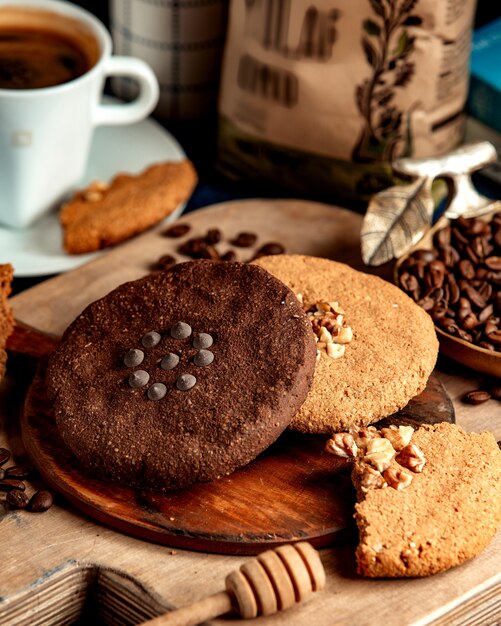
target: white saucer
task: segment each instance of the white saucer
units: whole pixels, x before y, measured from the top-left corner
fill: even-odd
[[[95,132],[87,170],[78,186],[85,186],[93,180],[109,180],[118,172],[138,173],[152,163],[167,160],[176,161],[185,158],[185,154],[176,140],[161,126],[152,119],[147,119],[133,125],[98,127]],[[62,232],[59,224],[57,210],[43,217],[27,229],[17,230],[0,227],[0,263],[12,263],[17,277],[49,275],[62,272],[78,267],[106,251],[80,255],[69,255],[62,249]],[[172,221],[182,213],[185,205],[181,205],[166,221]]]

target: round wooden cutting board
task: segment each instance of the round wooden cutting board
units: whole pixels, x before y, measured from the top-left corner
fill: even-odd
[[[44,389],[44,372],[41,368],[29,390],[21,422],[23,442],[31,459],[48,485],[85,513],[114,528],[142,538],[173,546],[196,550],[234,554],[255,554],[268,547],[297,540],[307,540],[320,547],[344,538],[352,528],[354,494],[348,469],[344,462],[323,451],[327,436],[309,436],[287,431],[266,451],[250,464],[228,476],[209,483],[199,484],[166,494],[137,490],[88,476],[79,466],[78,462],[60,440]],[[454,420],[453,406],[437,377],[432,375],[425,390],[408,404],[406,408],[385,421],[414,425]]]
[[[344,538],[355,528],[352,517],[355,496],[348,470],[341,461],[323,452],[326,436],[308,436],[287,432],[254,462],[222,479],[163,495],[130,489],[86,475],[60,440],[44,392],[43,377],[39,374],[30,389],[21,423],[24,442],[28,453],[47,484],[88,515],[118,530],[149,540],[177,547],[230,554],[254,554],[277,544],[304,539],[319,547]],[[310,202],[287,200],[249,200],[224,203],[183,216],[179,221],[190,226],[190,233],[180,240],[162,236],[162,229],[148,233],[112,250],[95,261],[18,296],[14,312],[25,322],[45,332],[60,334],[87,304],[124,282],[144,275],[161,255],[170,254],[180,261],[185,259],[177,249],[187,238],[204,236],[208,229],[219,227],[223,240],[216,245],[223,254],[240,231],[253,231],[259,236],[254,248],[236,249],[238,260],[247,261],[265,242],[276,241],[283,243],[287,252],[315,255],[346,262],[356,268],[380,274],[380,270],[364,268],[360,255],[359,234],[362,216],[339,208]],[[438,378],[433,374],[424,392],[391,419],[395,423],[419,424],[454,420],[453,407]],[[19,328],[9,341],[12,350],[42,357],[50,344],[44,334],[23,336]]]

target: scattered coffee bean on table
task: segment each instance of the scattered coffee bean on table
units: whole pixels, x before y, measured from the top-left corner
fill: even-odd
[[[464,399],[467,403],[477,405],[481,404],[489,400],[491,396],[489,392],[482,390],[475,390],[469,392],[465,394]]]
[[[237,260],[237,255],[233,250],[229,250],[222,255],[221,254],[220,260],[223,261],[233,262]]]
[[[7,492],[6,501],[11,507],[19,509],[24,509],[28,506],[29,499],[27,495],[24,491],[18,489],[14,489],[8,493]]]
[[[209,228],[204,236],[192,237],[180,243],[177,248],[178,253],[193,259],[202,259],[228,261],[232,262],[240,260],[235,250],[229,249],[221,254],[215,246],[224,241],[224,235],[219,228]],[[264,256],[285,253],[285,247],[279,242],[267,242],[258,249],[250,258],[242,259],[242,262],[249,262]],[[238,248],[248,248],[255,245],[259,236],[253,232],[242,232],[228,242]],[[170,253],[160,257],[151,267],[151,271],[160,271],[169,269],[178,262]],[[170,226],[163,234],[169,237],[181,238],[190,231],[189,225],[184,224]]]
[[[181,224],[176,224],[168,228],[162,233],[165,237],[174,238],[179,238],[187,234],[191,229],[190,225],[183,223],[179,223]]]
[[[497,212],[488,223],[478,218],[460,218],[451,221],[450,225],[436,232],[434,236],[432,250],[416,250],[400,266],[398,283],[400,287],[424,309],[428,312],[438,327],[445,332],[490,351],[501,351],[501,327],[500,323],[501,309],[501,212]]]
[[[243,248],[250,247],[256,243],[257,239],[257,234],[250,232],[240,232],[234,239],[230,240],[231,244],[237,247],[241,247]]]
[[[29,501],[27,508],[32,512],[45,512],[52,506],[53,502],[53,498],[52,494],[48,491],[44,490],[40,490],[33,495]]]
[[[171,268],[177,262],[174,256],[170,255],[171,254],[167,254],[161,256],[155,263],[152,268],[154,270],[165,270]]]
[[[204,239],[207,244],[212,245],[216,244],[220,242],[222,238],[222,234],[220,230],[218,229],[209,229],[206,234]]]
[[[5,478],[2,480],[0,480],[0,491],[7,492],[17,489],[23,491],[25,490],[25,484],[20,480],[12,478]]]
[[[5,478],[25,479],[29,477],[31,472],[30,468],[23,466],[12,466],[5,469]]]
[[[285,248],[282,244],[275,242],[269,242],[260,247],[256,252],[255,258],[259,258],[261,256],[266,256],[283,254],[285,252]]]
[[[4,499],[0,500],[0,519],[6,515],[10,509],[26,509],[35,512],[42,512],[51,506],[53,499],[52,495],[49,491],[43,490],[36,492],[30,500],[26,492],[26,486],[22,479],[28,478],[33,473],[33,469],[25,465],[13,465],[7,468],[0,468],[0,491],[6,494]],[[11,458],[11,452],[5,448],[0,448],[0,458],[4,464]]]

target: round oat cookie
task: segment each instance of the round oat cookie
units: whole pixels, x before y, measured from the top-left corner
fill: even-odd
[[[135,487],[168,490],[216,478],[248,463],[273,442],[287,426],[306,397],[313,377],[316,353],[311,326],[294,294],[281,282],[260,267],[240,263],[191,261],[125,284],[87,307],[65,332],[60,345],[49,362],[46,381],[48,393],[53,402],[56,422],[62,438],[84,467],[119,482]]]
[[[357,271],[343,264],[325,259],[296,255],[281,255],[261,258],[255,262],[284,282],[297,294],[302,294],[304,309],[314,308],[317,302],[338,302],[344,313],[344,322],[352,329],[353,339],[345,347],[344,355],[338,358],[331,358],[324,349],[320,349],[313,384],[308,397],[291,423],[291,428],[308,433],[328,433],[370,424],[399,410],[424,389],[435,364],[438,351],[438,343],[431,317],[397,287],[377,277]]]
[[[422,426],[413,434],[411,443],[417,446],[424,456],[425,463],[421,473],[412,473],[412,482],[404,489],[398,490],[391,487],[362,489],[354,471],[354,480],[358,494],[355,516],[360,536],[356,552],[358,573],[370,577],[407,577],[426,576],[444,571],[478,555],[495,535],[501,523],[501,453],[491,433],[468,433],[458,426],[446,423]]]

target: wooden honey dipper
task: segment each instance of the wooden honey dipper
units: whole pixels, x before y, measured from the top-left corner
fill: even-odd
[[[226,590],[207,597],[195,603],[144,622],[141,626],[192,626],[224,614],[234,609],[244,618],[254,618],[260,615],[266,616],[290,607],[295,603],[303,601],[315,592],[321,590],[325,585],[325,572],[317,551],[307,541],[279,546],[273,550],[269,550],[242,564],[239,570],[231,572],[226,578]]]

